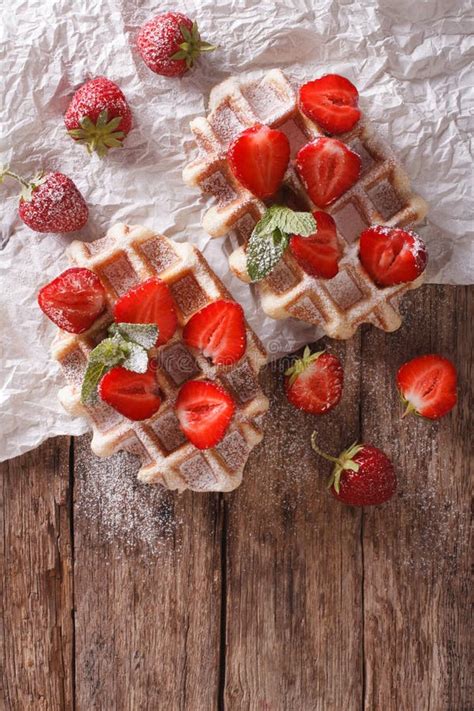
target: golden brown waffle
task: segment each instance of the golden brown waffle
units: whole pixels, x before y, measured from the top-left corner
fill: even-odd
[[[98,456],[108,456],[119,450],[127,450],[140,458],[141,466],[138,476],[144,482],[161,484],[169,489],[205,491],[230,491],[240,484],[244,467],[251,449],[262,439],[262,421],[269,404],[258,383],[258,372],[266,360],[265,351],[254,333],[247,326],[247,347],[244,356],[233,366],[214,366],[200,353],[185,346],[181,338],[182,328],[194,313],[215,300],[232,298],[197,249],[189,243],[177,243],[144,227],[116,224],[104,238],[92,243],[73,242],[68,251],[72,264],[89,268],[99,276],[106,290],[108,309],[87,332],[76,336],[60,331],[53,344],[53,356],[59,361],[68,383],[60,392],[60,401],[70,413],[87,417],[93,429],[92,449]],[[80,388],[89,353],[104,336],[112,320],[111,310],[116,299],[136,284],[156,275],[169,285],[177,307],[179,327],[172,339],[155,351],[157,366],[157,381],[165,399],[158,412],[148,420],[137,423],[127,419],[102,401],[87,407],[80,402]],[[223,439],[214,448],[201,451],[188,442],[179,427],[173,407],[180,386],[187,380],[204,378],[218,381],[233,397],[236,404],[235,415]]]
[[[392,226],[407,226],[419,223],[426,215],[426,205],[423,199],[413,193],[407,176],[396,160],[390,148],[376,134],[368,121],[362,118],[352,131],[338,137],[362,158],[362,174],[357,183],[326,210],[334,217],[343,253],[339,273],[330,280],[313,278],[304,272],[288,250],[272,273],[256,285],[264,311],[275,319],[293,317],[322,327],[328,335],[337,338],[350,338],[361,323],[369,322],[386,331],[396,330],[401,322],[397,303],[403,293],[420,285],[422,278],[410,283],[382,289],[376,286],[362,267],[358,258],[358,238],[362,230],[373,224]],[[259,122],[283,131],[289,137],[292,159],[285,176],[282,192],[277,201],[301,209],[315,209],[294,168],[294,156],[304,144],[325,133],[299,110],[295,90],[280,70],[271,70],[259,81],[239,82],[233,77],[214,88],[210,96],[208,116],[194,119],[190,124],[199,149],[199,156],[183,170],[183,177],[186,183],[212,195],[218,202],[204,215],[203,226],[213,238],[229,234],[235,250],[229,258],[231,268],[242,280],[247,281],[245,246],[255,224],[265,212],[266,205],[247,190],[236,180],[227,162],[226,154],[230,141],[247,128]]]

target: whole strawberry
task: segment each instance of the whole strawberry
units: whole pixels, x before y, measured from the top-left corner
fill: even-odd
[[[88,208],[84,199],[72,180],[60,172],[48,173],[34,177],[30,182],[7,169],[0,171],[0,183],[7,177],[15,178],[21,185],[22,189],[18,209],[19,216],[26,225],[38,232],[67,233],[81,229],[88,220]]]
[[[196,22],[191,21],[187,16],[176,12],[167,12],[158,15],[141,27],[137,39],[137,48],[145,64],[154,72],[158,74],[171,77],[180,76],[193,66],[195,59],[203,52],[214,51],[216,47],[201,40]]]
[[[89,153],[96,152],[100,157],[104,157],[110,148],[119,148],[123,146],[123,141],[132,128],[132,115],[125,97],[118,85],[104,77],[97,77],[86,82],[75,92],[64,116],[64,122],[69,134],[73,139],[86,146]]]
[[[396,491],[397,481],[393,465],[386,455],[380,450],[372,445],[355,443],[337,457],[333,457],[322,452],[316,444],[316,431],[311,438],[312,448],[321,456],[330,461],[334,462],[334,468],[328,483],[328,487],[335,498],[349,505],[358,506],[378,505],[388,501]]]

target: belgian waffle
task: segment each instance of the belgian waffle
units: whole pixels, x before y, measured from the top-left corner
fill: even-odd
[[[258,372],[266,360],[265,351],[254,333],[247,326],[247,347],[244,356],[232,366],[214,366],[201,353],[187,348],[181,339],[182,328],[192,315],[210,302],[231,297],[198,250],[189,243],[177,243],[144,227],[117,224],[101,239],[93,243],[73,242],[67,252],[73,265],[87,267],[99,276],[106,290],[107,310],[86,333],[78,335],[59,332],[53,344],[53,355],[59,362],[65,375],[68,385],[60,391],[60,400],[68,412],[88,418],[93,430],[92,449],[98,456],[108,456],[119,450],[126,450],[138,456],[142,463],[137,477],[146,483],[159,483],[170,489],[205,491],[230,491],[240,484],[244,467],[251,449],[262,439],[262,421],[269,404],[258,383]],[[143,422],[131,422],[101,400],[88,407],[80,402],[80,388],[89,353],[105,335],[112,320],[112,307],[117,298],[138,283],[156,275],[168,284],[177,307],[179,327],[172,339],[156,350],[157,380],[164,397],[163,405],[152,418]],[[218,381],[234,398],[236,405],[235,415],[223,439],[212,449],[200,451],[187,441],[180,429],[173,407],[179,388],[187,380],[204,378]]]
[[[313,278],[304,272],[288,250],[272,273],[256,285],[264,311],[274,319],[293,317],[323,328],[328,335],[337,338],[350,338],[361,323],[369,322],[386,331],[396,330],[401,322],[397,304],[403,293],[420,285],[421,277],[412,283],[383,288],[378,288],[362,267],[358,258],[358,238],[362,230],[373,224],[392,226],[408,226],[418,224],[424,217],[427,209],[424,200],[412,192],[408,177],[398,163],[390,148],[375,132],[369,121],[361,119],[354,129],[338,138],[361,157],[362,167],[361,177],[354,186],[326,210],[334,217],[343,254],[338,275],[329,280]],[[246,266],[246,244],[254,226],[264,213],[266,205],[247,190],[235,178],[226,159],[227,149],[232,140],[247,128],[259,122],[283,131],[289,137],[292,159],[285,175],[282,193],[277,200],[297,209],[310,210],[315,209],[295,169],[294,156],[304,144],[324,134],[321,128],[299,111],[296,92],[281,70],[271,70],[258,81],[241,82],[232,78],[215,87],[211,92],[208,117],[198,117],[190,123],[199,151],[198,158],[184,168],[183,177],[186,183],[212,195],[218,203],[205,212],[203,227],[213,238],[229,234],[234,249],[229,259],[232,271],[244,281],[248,281]]]

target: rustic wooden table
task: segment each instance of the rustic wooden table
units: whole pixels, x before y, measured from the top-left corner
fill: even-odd
[[[466,711],[473,708],[469,688],[469,429],[471,373],[472,289],[428,286],[404,299],[405,325],[391,336],[366,327],[350,343],[329,343],[345,362],[346,382],[343,400],[336,410],[320,419],[294,411],[282,395],[282,364],[269,367],[263,377],[272,402],[265,438],[250,458],[242,487],[230,495],[171,494],[134,483],[134,465],[126,456],[98,462],[89,452],[89,438],[51,440],[34,452],[3,465],[3,693],[5,710],[158,711]],[[336,451],[356,439],[372,442],[392,456],[399,474],[399,494],[387,505],[361,511],[343,506],[326,493],[323,481],[330,468],[310,451],[309,436],[315,427],[324,447]],[[438,423],[400,417],[401,408],[394,385],[394,373],[403,360],[433,350],[453,358],[459,370],[461,396],[457,409]]]

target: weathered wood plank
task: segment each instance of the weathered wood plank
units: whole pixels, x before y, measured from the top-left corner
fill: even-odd
[[[364,709],[368,711],[411,709],[419,711],[466,711],[472,707],[472,697],[468,690],[470,621],[469,524],[469,462],[472,439],[469,421],[469,390],[472,396],[472,329],[473,301],[466,288],[432,287],[420,290],[406,299],[404,307],[409,315],[400,331],[388,337],[370,329],[363,337],[363,391],[362,428],[364,437],[390,454],[399,473],[399,493],[387,506],[365,510],[363,526],[366,693]],[[437,352],[453,358],[459,370],[461,399],[457,409],[436,424],[414,417],[401,420],[401,407],[394,382],[397,367],[410,358],[428,352]]]
[[[0,465],[3,521],[3,541],[1,557],[2,637],[3,702],[0,706],[8,711],[68,711],[72,708],[73,686],[72,568],[69,508],[69,438],[49,440],[33,452]]]
[[[297,411],[287,401],[282,390],[284,362],[266,370],[266,383],[271,399],[265,439],[249,460],[242,487],[227,499],[227,593],[225,711],[353,711],[360,709],[362,694],[362,654],[360,512],[340,505],[325,490],[326,475],[330,468],[312,452],[309,441],[311,433],[316,428],[321,447],[336,451],[358,437],[359,403],[359,355],[360,341],[358,337],[346,344],[327,342],[328,348],[342,357],[347,375],[342,403],[332,412],[322,417],[313,416]]]
[[[74,518],[75,542],[76,696],[78,710],[147,711],[211,711],[217,708],[219,665],[221,591],[221,496],[186,493],[180,496],[135,482],[136,465],[131,457],[120,455],[106,461],[98,461],[90,451],[88,436],[77,440]]]

